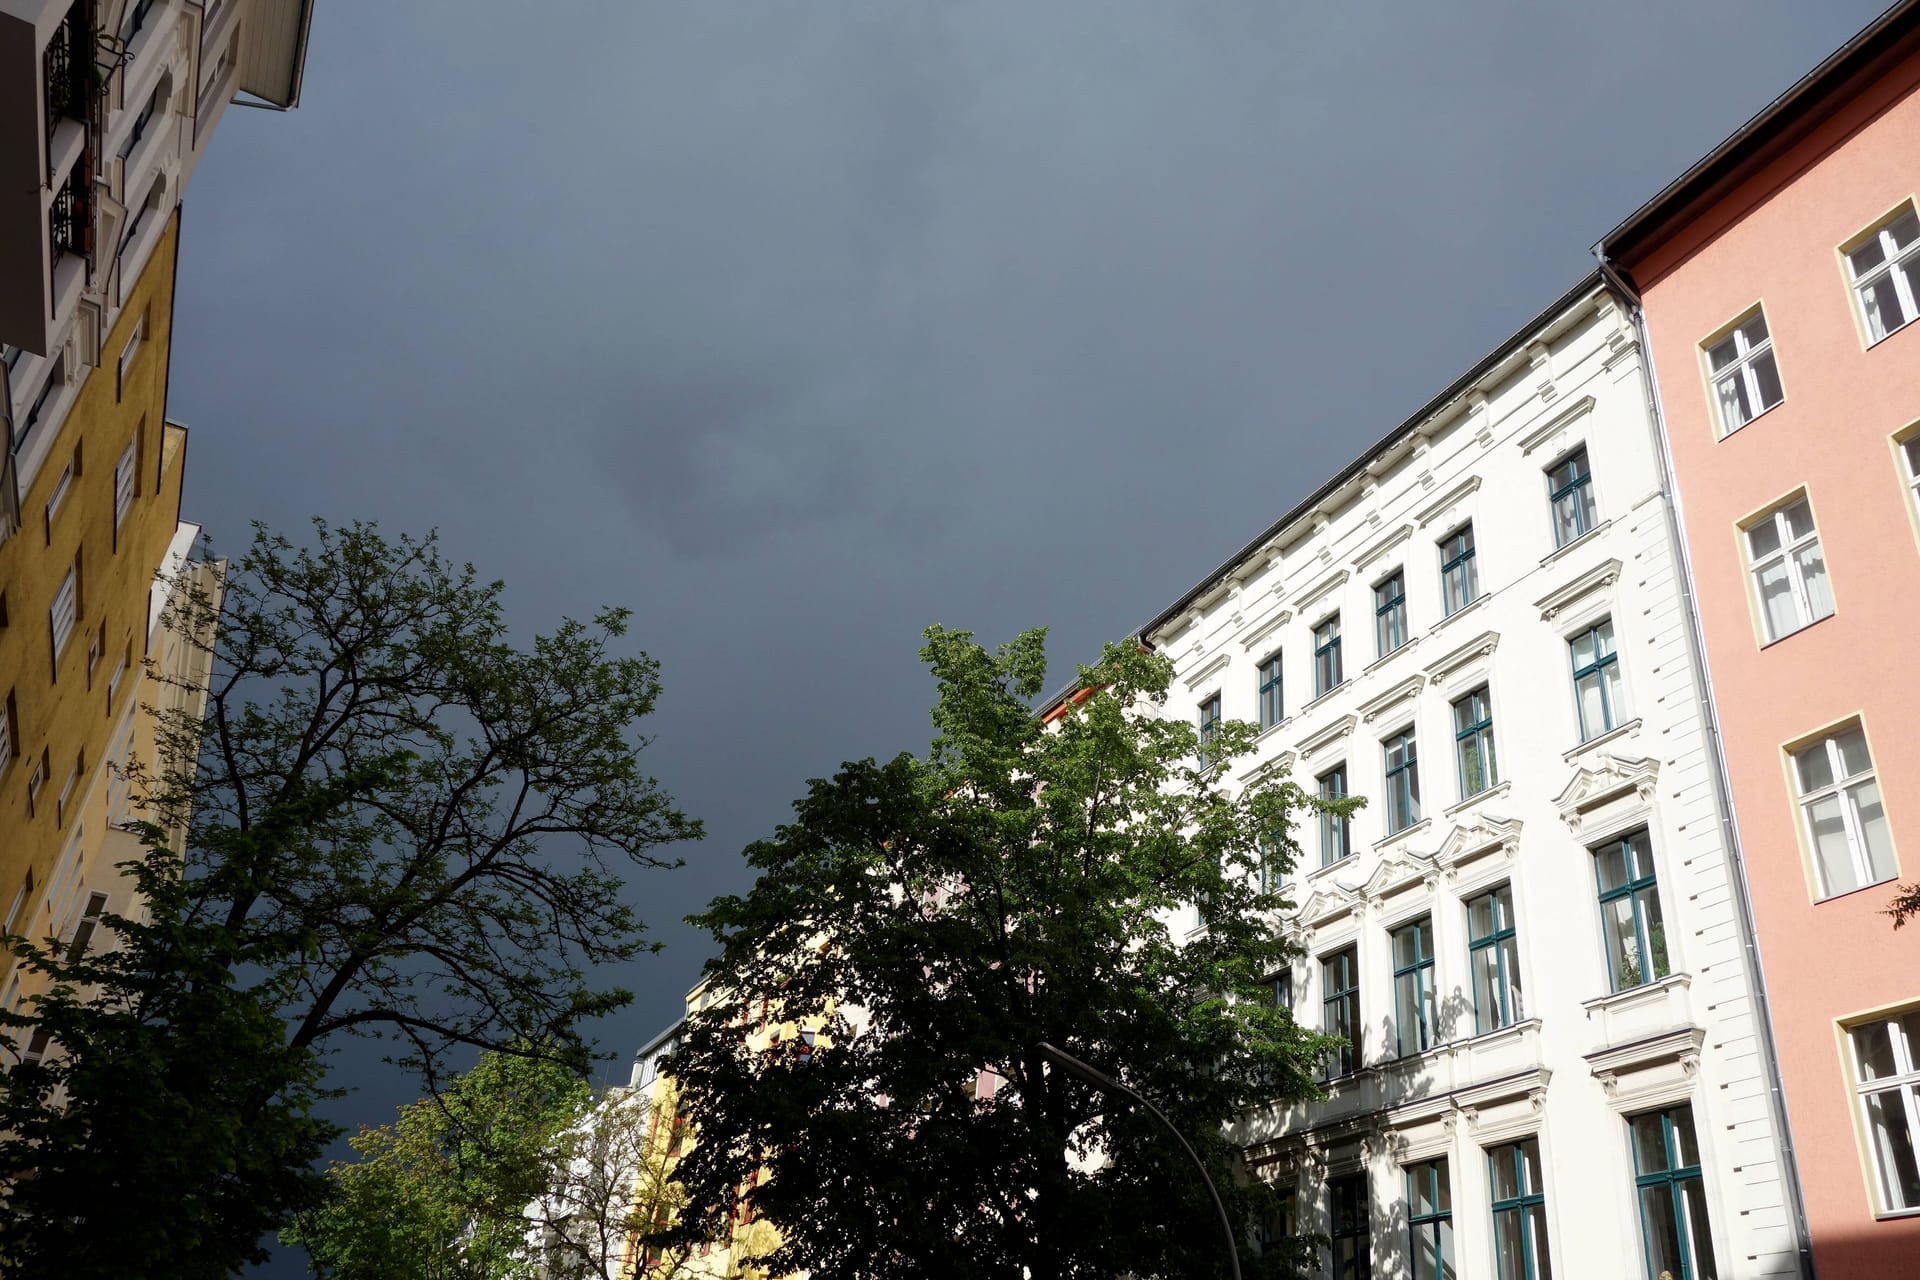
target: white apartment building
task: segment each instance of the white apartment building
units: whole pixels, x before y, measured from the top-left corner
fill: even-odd
[[[226,106],[235,99],[285,109],[298,103],[312,0],[0,0],[0,343],[2,418],[13,424],[7,453],[20,494],[32,483],[88,370],[101,364],[103,344]]]
[[[1301,830],[1287,928],[1305,953],[1274,985],[1300,1022],[1351,1038],[1352,1050],[1328,1065],[1325,1102],[1271,1108],[1246,1122],[1255,1172],[1281,1186],[1298,1228],[1332,1237],[1327,1276],[1703,1280],[1796,1274],[1802,1242],[1738,865],[1728,831],[1643,357],[1627,308],[1593,276],[1150,623],[1140,635],[1177,664],[1168,713],[1262,724],[1257,754],[1229,784],[1282,768],[1310,792],[1368,797],[1351,821],[1315,820]]]

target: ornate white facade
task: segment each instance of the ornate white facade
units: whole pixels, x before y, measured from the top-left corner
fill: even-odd
[[[1294,1191],[1299,1226],[1365,1249],[1374,1278],[1425,1274],[1444,1245],[1446,1276],[1544,1275],[1514,1251],[1497,1262],[1492,1161],[1534,1139],[1544,1173],[1535,1198],[1506,1198],[1508,1246],[1530,1232],[1560,1278],[1682,1275],[1659,1251],[1682,1246],[1694,1277],[1769,1277],[1798,1271],[1799,1233],[1785,1172],[1738,870],[1730,850],[1675,546],[1675,531],[1636,333],[1621,302],[1593,277],[1142,631],[1177,667],[1167,714],[1210,715],[1259,723],[1278,657],[1282,707],[1233,783],[1284,767],[1310,792],[1336,765],[1367,805],[1352,817],[1344,856],[1323,866],[1322,830],[1303,822],[1286,924],[1306,953],[1281,980],[1300,1023],[1322,1027],[1341,952],[1351,947],[1359,998],[1354,1070],[1328,1082],[1325,1102],[1266,1110],[1247,1122],[1257,1172]],[[1467,902],[1503,886],[1510,890],[1513,971],[1476,992],[1470,965],[1500,960],[1471,941]],[[1387,749],[1411,729],[1418,810],[1391,832]],[[1410,1223],[1409,1166],[1443,1157],[1450,1210]],[[1455,702],[1483,688],[1491,714],[1492,783],[1474,793],[1487,731],[1463,747]],[[1441,568],[1470,524],[1477,593],[1448,613]],[[1364,1241],[1335,1229],[1329,1183],[1366,1174]],[[1344,681],[1319,694],[1315,661],[1337,613]],[[1609,621],[1615,661],[1597,664],[1584,705],[1576,700],[1574,643],[1590,668]],[[1397,632],[1376,609],[1403,582],[1399,647],[1382,656],[1375,631]],[[1396,961],[1394,933],[1424,921],[1425,965]],[[1639,872],[1603,909],[1597,862]],[[1670,1143],[1665,1167],[1634,1147],[1632,1118]],[[1429,1045],[1397,1005],[1398,968]],[[1699,1147],[1695,1177],[1684,1132],[1689,1119]]]

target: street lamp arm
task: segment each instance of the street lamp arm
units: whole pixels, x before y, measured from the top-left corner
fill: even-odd
[[[1042,1055],[1082,1081],[1100,1090],[1126,1098],[1145,1108],[1175,1137],[1197,1168],[1213,1202],[1226,1242],[1230,1273],[1234,1280],[1241,1280],[1237,1241],[1224,1205],[1203,1161],[1188,1141],[1159,1108],[1143,1095],[1089,1064],[1043,1040],[1036,1045]]]

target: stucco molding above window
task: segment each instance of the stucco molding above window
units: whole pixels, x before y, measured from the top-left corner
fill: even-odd
[[[1304,612],[1327,597],[1348,580],[1350,573],[1348,569],[1342,568],[1322,579],[1298,597],[1294,605],[1296,612]]]
[[[1361,705],[1359,712],[1363,722],[1370,724],[1393,711],[1402,703],[1414,700],[1426,683],[1426,676],[1417,673],[1399,682],[1381,694]]]
[[[1517,854],[1523,822],[1516,819],[1506,819],[1487,814],[1478,816],[1470,823],[1452,828],[1433,856],[1435,863],[1443,869],[1450,879],[1458,876],[1464,868],[1494,854],[1504,855],[1504,860],[1510,862]]]
[[[1656,760],[1645,758],[1617,757],[1603,753],[1588,767],[1580,769],[1555,800],[1564,822],[1576,833],[1601,827],[1611,819],[1629,820],[1643,812],[1652,802],[1659,765]],[[1633,813],[1621,813],[1622,808],[1632,809]]]
[[[1228,666],[1231,660],[1231,655],[1225,652],[1221,652],[1195,670],[1181,677],[1187,689],[1194,690]]]
[[[1351,563],[1352,572],[1358,573],[1409,539],[1414,531],[1414,524],[1405,523],[1375,542],[1355,556]]]
[[[1700,1053],[1705,1041],[1705,1031],[1698,1026],[1686,1025],[1624,1044],[1605,1048],[1583,1055],[1595,1079],[1601,1084],[1609,1106],[1617,1112],[1625,1113],[1688,1099],[1696,1087]]]
[[[1273,634],[1294,617],[1294,610],[1288,607],[1284,607],[1265,619],[1255,623],[1251,629],[1242,635],[1240,642],[1243,651],[1250,651],[1257,646],[1265,644]]]
[[[1441,870],[1433,856],[1420,854],[1407,849],[1399,849],[1381,859],[1359,889],[1373,909],[1379,911],[1390,900],[1423,887],[1430,891],[1437,886]]]
[[[1427,665],[1423,670],[1426,677],[1436,688],[1445,685],[1457,675],[1462,677],[1462,683],[1472,683],[1474,678],[1481,676],[1500,639],[1499,633],[1491,630],[1483,632]]]
[[[1610,602],[1610,590],[1617,583],[1622,567],[1621,561],[1609,558],[1534,602],[1543,620],[1552,622],[1587,605],[1598,605]]]
[[[1365,899],[1362,893],[1337,883],[1322,883],[1300,907],[1300,919],[1309,928],[1318,931],[1346,918],[1355,917],[1364,906]]]
[[[1330,723],[1324,728],[1300,741],[1297,748],[1300,760],[1305,761],[1327,748],[1346,738],[1352,731],[1358,722],[1354,715],[1349,714]]]
[[[1476,474],[1456,485],[1416,515],[1415,522],[1417,526],[1424,529],[1442,518],[1448,516],[1456,505],[1477,491],[1481,484],[1481,477]]]
[[[1592,411],[1596,404],[1595,396],[1586,395],[1568,405],[1542,425],[1521,436],[1518,441],[1522,456],[1528,456],[1544,447],[1555,453],[1562,452],[1561,445],[1570,448],[1578,443],[1565,435]]]

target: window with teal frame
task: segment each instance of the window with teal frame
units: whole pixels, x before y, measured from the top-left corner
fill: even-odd
[[[1281,654],[1275,653],[1259,665],[1258,672],[1259,723],[1262,729],[1270,728],[1280,723],[1284,716],[1284,705]]]
[[[1498,780],[1489,689],[1483,686],[1453,703],[1460,790],[1463,801],[1495,786]]]
[[[1358,1061],[1357,1049],[1360,1039],[1360,1014],[1356,948],[1349,947],[1322,958],[1323,1034],[1343,1040],[1344,1044],[1330,1052],[1325,1065],[1325,1079],[1330,1080],[1352,1074]]]
[[[1552,1273],[1538,1138],[1528,1138],[1488,1149],[1497,1280],[1551,1280]]]
[[[1406,829],[1420,820],[1421,812],[1417,752],[1414,730],[1409,728],[1383,741],[1387,823],[1388,833],[1393,834]]]
[[[1211,749],[1217,735],[1222,717],[1221,696],[1216,693],[1201,703],[1199,710],[1199,730],[1200,762],[1204,768],[1214,763],[1214,754]]]
[[[1582,446],[1566,456],[1547,471],[1556,547],[1563,547],[1592,530],[1596,522],[1596,506],[1586,448]]]
[[[1394,931],[1392,935],[1397,1046],[1400,1057],[1430,1049],[1438,1040],[1432,924],[1430,917],[1424,917]]]
[[[1478,597],[1474,531],[1469,522],[1447,536],[1439,544],[1442,563],[1444,613],[1449,616],[1470,604]]]
[[[1350,838],[1350,821],[1347,815],[1323,811],[1320,816],[1321,866],[1329,866],[1347,857],[1351,851]],[[1345,765],[1339,765],[1318,777],[1318,797],[1322,800],[1338,800],[1347,797]]]
[[[1259,893],[1266,894],[1277,892],[1285,884],[1286,876],[1284,841],[1281,833],[1268,833],[1261,839],[1258,878]]]
[[[1402,647],[1407,641],[1407,621],[1403,573],[1397,571],[1374,586],[1377,656],[1383,657]]]
[[[1371,1280],[1370,1251],[1369,1196],[1366,1174],[1360,1173],[1328,1180],[1328,1190],[1332,1280]]]
[[[1569,640],[1581,741],[1585,742],[1612,730],[1624,721],[1625,703],[1622,674],[1616,650],[1613,624],[1608,618]]]
[[[1523,994],[1517,956],[1517,941],[1514,923],[1511,885],[1504,885],[1466,901],[1469,930],[1469,956],[1473,987],[1476,1035],[1509,1026],[1524,1016]]]
[[[1700,1156],[1690,1106],[1680,1105],[1630,1118],[1647,1280],[1716,1280],[1717,1276]]]
[[[1447,1160],[1443,1157],[1406,1166],[1409,1237],[1413,1280],[1454,1280],[1457,1264],[1452,1235],[1450,1191]]]
[[[1315,649],[1315,696],[1323,695],[1341,684],[1344,679],[1342,664],[1340,622],[1337,612],[1316,626],[1313,633]]]
[[[1668,950],[1648,832],[1643,829],[1593,849],[1612,990],[1621,991],[1666,977],[1670,971]]]

